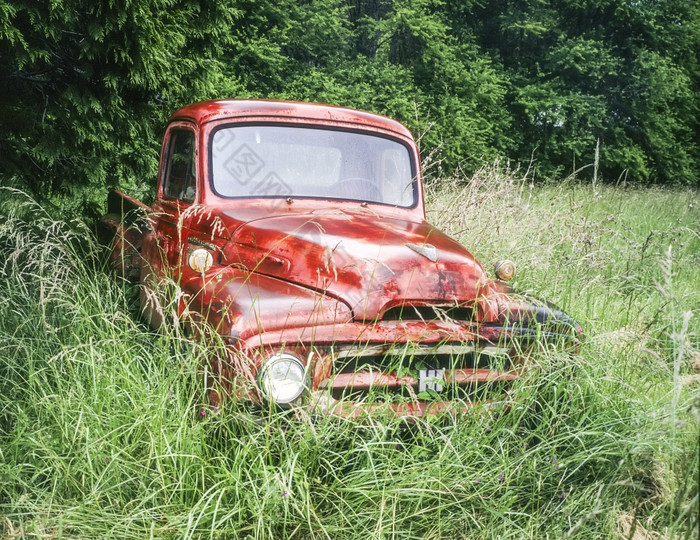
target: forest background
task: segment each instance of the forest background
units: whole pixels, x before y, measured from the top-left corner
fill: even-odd
[[[154,0],[93,2],[85,0],[0,0],[0,102],[2,133],[0,140],[0,183],[28,190],[36,200],[91,215],[99,215],[107,186],[118,186],[146,197],[156,171],[161,132],[169,114],[180,105],[204,99],[238,97],[274,98],[333,103],[382,113],[404,122],[420,139],[422,154],[432,156],[441,174],[459,170],[468,174],[494,159],[506,159],[512,168],[528,167],[534,179],[559,179],[569,175],[620,182],[697,185],[700,156],[698,140],[700,4],[683,0],[490,0],[294,0]]]

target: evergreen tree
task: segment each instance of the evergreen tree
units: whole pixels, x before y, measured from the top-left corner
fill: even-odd
[[[3,136],[0,140],[0,179],[30,190],[38,199],[50,199],[63,206],[85,202],[96,214],[104,197],[105,186],[120,184],[144,192],[152,188],[160,135],[165,120],[175,106],[194,100],[217,95],[223,86],[236,87],[236,82],[222,80],[222,51],[231,41],[229,29],[237,20],[238,12],[225,2],[178,0],[142,0],[138,2],[93,2],[82,0],[38,2],[28,0],[0,1],[0,77]]]

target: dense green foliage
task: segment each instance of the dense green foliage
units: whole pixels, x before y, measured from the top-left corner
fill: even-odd
[[[223,0],[147,0],[139,2],[113,2],[0,0],[0,77],[3,136],[0,140],[0,180],[30,189],[36,197],[54,199],[60,205],[90,206],[95,213],[107,184],[145,191],[156,167],[160,132],[169,113],[177,106],[200,99],[230,97],[290,98],[359,107],[399,118],[421,137],[422,153],[438,158],[442,168],[474,170],[497,155],[531,168],[539,178],[559,177],[589,166],[576,174],[591,177],[595,173],[610,180],[696,184],[700,160],[697,89],[700,85],[700,8],[696,2],[619,0],[515,1],[511,0],[444,2],[437,0]]]
[[[125,182],[133,184],[153,177],[157,166],[158,143],[164,121],[174,106],[189,101],[235,91],[223,77],[224,52],[231,42],[228,30],[241,15],[232,6],[216,2],[163,1],[143,2],[89,2],[78,0],[42,2],[0,0],[0,75],[3,136],[0,140],[2,180],[10,179],[42,199],[49,193],[61,207],[90,202],[94,213],[104,197],[105,186]]]
[[[304,538],[365,539],[374,538],[577,538],[582,539],[695,538],[698,526],[700,358],[697,284],[700,279],[697,194],[683,190],[600,188],[598,192],[577,185],[535,186],[495,167],[468,178],[446,179],[432,187],[428,208],[431,220],[474,248],[484,262],[506,253],[521,263],[517,286],[560,303],[584,325],[587,339],[580,354],[572,358],[544,355],[531,359],[542,368],[519,381],[508,409],[490,408],[440,423],[421,422],[405,432],[393,421],[368,421],[364,426],[328,417],[310,419],[276,414],[262,420],[232,401],[219,410],[202,407],[198,366],[214,351],[180,337],[174,327],[155,335],[134,316],[134,289],[119,284],[98,266],[97,248],[85,223],[57,221],[23,195],[0,189],[0,450],[0,537],[12,539],[35,538]]]

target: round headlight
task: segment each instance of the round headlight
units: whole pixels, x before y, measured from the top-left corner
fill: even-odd
[[[213,258],[211,253],[205,249],[199,248],[191,252],[188,258],[188,265],[196,272],[203,274],[210,269],[213,263]]]
[[[494,268],[495,274],[498,279],[503,281],[507,281],[511,280],[514,276],[516,269],[515,263],[509,260],[500,260],[495,264]]]
[[[283,353],[277,353],[270,357],[261,369],[259,379],[259,386],[264,396],[276,404],[285,405],[294,401],[302,394],[305,388],[305,369],[301,361],[291,354]]]

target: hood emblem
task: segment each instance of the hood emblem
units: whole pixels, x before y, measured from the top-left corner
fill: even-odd
[[[411,243],[407,243],[406,246],[407,247],[430,260],[432,262],[436,262],[438,258],[437,250],[436,247],[431,244],[418,245]]]

